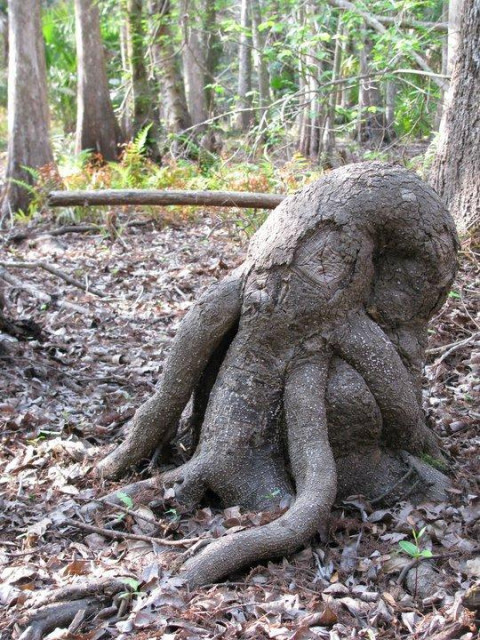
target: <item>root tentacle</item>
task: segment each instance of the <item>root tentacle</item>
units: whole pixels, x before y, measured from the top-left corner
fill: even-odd
[[[294,368],[287,381],[285,392],[285,405],[291,463],[297,487],[297,498],[286,514],[275,521],[264,526],[224,537],[212,543],[197,556],[187,561],[182,567],[181,574],[192,587],[217,580],[256,561],[291,553],[300,547],[327,521],[336,493],[336,476],[334,459],[328,441],[325,405],[324,399],[329,358],[320,354],[315,361],[307,361]]]
[[[103,460],[99,465],[99,472],[107,477],[118,477],[130,466],[149,456],[156,448],[169,442],[174,435],[180,416],[188,401],[212,354],[216,349],[224,336],[239,319],[241,302],[242,274],[237,272],[209,289],[191,309],[182,322],[165,365],[158,392],[138,409],[129,427],[126,440]]]

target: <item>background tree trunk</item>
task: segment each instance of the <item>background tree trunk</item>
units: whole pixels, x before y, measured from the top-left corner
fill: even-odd
[[[252,48],[251,25],[251,20],[249,0],[241,0],[241,8],[240,23],[242,30],[240,34],[239,52],[238,89],[238,109],[237,126],[242,131],[247,131],[250,127],[253,121],[252,100],[251,92],[252,88]]]
[[[183,29],[183,39],[184,43],[183,52],[183,65],[188,107],[193,126],[204,123],[207,119],[207,112],[206,97],[204,92],[206,63],[203,46],[203,33],[196,27],[201,21],[201,7],[193,0],[182,0],[181,5]]]
[[[252,37],[255,50],[254,53],[254,59],[256,68],[259,96],[260,118],[265,108],[270,104],[270,80],[268,67],[264,52],[266,43],[265,31],[258,29],[262,22],[262,7],[259,0],[251,0],[252,28]]]
[[[328,108],[326,121],[324,131],[324,138],[323,142],[325,155],[327,159],[332,155],[335,145],[335,118],[336,108],[339,94],[339,90],[335,85],[330,88],[330,93],[328,101]],[[333,82],[339,79],[341,68],[343,52],[343,27],[340,15],[337,20],[337,27],[331,79]]]
[[[447,70],[448,75],[452,76],[462,40],[461,39],[461,27],[464,4],[464,0],[449,0],[448,7],[448,47]]]
[[[180,72],[180,61],[174,45],[174,35],[171,27],[172,15],[172,6],[170,0],[150,0],[150,14],[152,34],[152,54],[155,72],[161,93],[165,100],[165,118],[169,133],[179,133],[193,125],[187,105],[184,80]]]
[[[378,82],[375,78],[367,78],[360,80],[360,86],[358,110],[357,133],[357,138],[359,142],[365,142],[374,147],[380,146],[385,139],[386,135],[383,119],[383,101]],[[362,43],[359,51],[360,75],[367,76],[370,72],[370,66],[369,61],[372,45],[366,26],[362,32]]]
[[[114,114],[109,92],[104,53],[101,39],[99,9],[95,0],[75,0],[76,34],[78,66],[78,77],[76,147],[77,152],[87,149],[100,153],[105,160],[117,160],[119,153],[119,145],[121,141],[121,133]]]
[[[44,47],[41,31],[40,0],[10,0],[9,5],[9,36],[10,50],[9,54],[8,103],[8,162],[6,174],[7,181],[2,204],[2,221],[13,212],[20,210],[26,211],[32,195],[27,188],[13,181],[20,181],[30,185],[34,183],[34,176],[24,168],[36,169],[54,162],[49,135],[49,114],[47,98],[46,69]]]
[[[471,230],[478,233],[480,226],[480,116],[479,112],[480,98],[480,0],[465,0],[461,41],[451,83],[450,95],[440,130],[437,151],[431,171],[430,182],[438,192],[445,199],[460,230]]]
[[[146,65],[146,50],[144,45],[145,37],[143,0],[127,0],[127,25],[129,62],[132,92],[133,118],[132,132],[134,137],[142,130],[149,126],[146,144],[147,153],[153,160],[160,161],[160,156],[157,144],[158,128],[155,116],[155,102],[153,98]]]

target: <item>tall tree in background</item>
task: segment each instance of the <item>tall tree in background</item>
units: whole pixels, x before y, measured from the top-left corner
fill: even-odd
[[[202,29],[202,7],[199,0],[181,0],[181,6],[183,33],[183,65],[189,111],[192,120],[192,124],[197,125],[206,121],[208,116],[206,96],[204,89],[206,82],[205,74],[206,62]]]
[[[152,92],[152,86],[149,81],[146,63],[146,56],[143,0],[127,0],[126,6],[127,12],[127,37],[132,97],[132,130],[133,136],[137,135],[140,131],[148,127],[147,144],[149,155],[156,160],[161,160],[156,141],[158,134],[155,115],[155,103]]]
[[[265,54],[266,37],[266,33],[265,29],[261,28],[262,22],[262,12],[263,8],[259,0],[251,0],[252,28],[252,36],[254,48],[254,59],[256,70],[258,83],[259,105],[262,112],[270,104],[270,82],[269,71],[267,61]]]
[[[237,126],[243,131],[247,131],[251,125],[253,112],[251,111],[252,103],[252,47],[251,24],[250,5],[249,0],[241,0],[240,24],[242,29],[240,35],[239,52],[238,91],[238,110]]]
[[[36,169],[54,162],[49,135],[49,115],[47,95],[45,54],[41,31],[40,10],[40,0],[9,0],[9,17],[8,140],[8,162],[6,174],[6,187],[3,197],[1,221],[5,220],[11,213],[20,210],[26,210],[31,199],[31,192],[20,183],[32,184],[35,180],[27,168]]]
[[[154,65],[154,72],[164,100],[165,108],[165,119],[169,133],[180,133],[191,126],[192,122],[187,104],[184,81],[180,69],[180,61],[175,46],[175,39],[173,26],[172,5],[171,0],[150,0],[149,9],[151,48]]]
[[[101,39],[99,11],[95,0],[75,0],[76,32],[78,71],[77,115],[76,144],[76,151],[90,149],[99,153],[107,160],[114,160],[118,158],[121,139],[121,132],[115,117],[109,93],[104,52]]]
[[[445,199],[455,220],[461,229],[470,229],[477,232],[480,228],[480,86],[480,0],[465,0],[464,6],[462,35],[451,83],[450,95],[440,131],[437,151],[431,172],[431,182],[434,187]]]

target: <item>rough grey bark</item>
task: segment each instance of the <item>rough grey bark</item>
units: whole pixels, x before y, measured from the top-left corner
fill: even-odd
[[[77,110],[76,151],[90,149],[101,154],[105,160],[117,160],[119,153],[119,145],[121,141],[121,132],[115,117],[109,93],[104,53],[101,39],[99,10],[97,4],[94,0],[75,0],[76,39],[78,68]]]
[[[45,57],[41,29],[39,0],[27,0],[20,2],[12,0],[9,3],[9,47],[8,108],[8,157],[6,175],[6,187],[3,195],[1,221],[5,220],[15,211],[27,209],[32,196],[31,192],[20,183],[33,184],[35,178],[26,168],[37,169],[54,162],[49,135],[49,119]]]
[[[480,227],[480,118],[479,106],[480,102],[480,0],[465,0],[461,42],[454,70],[446,109],[440,130],[437,150],[430,176],[430,182],[447,203],[460,230],[478,231]]]
[[[253,562],[293,551],[327,523],[334,497],[360,493],[392,502],[408,493],[414,497],[443,498],[448,479],[418,458],[424,453],[440,458],[438,441],[426,426],[421,406],[421,376],[428,321],[443,303],[455,274],[457,240],[453,221],[437,195],[415,175],[402,168],[378,163],[365,163],[339,168],[282,202],[253,237],[245,263],[228,278],[210,289],[184,318],[174,342],[157,393],[136,412],[124,442],[99,464],[102,474],[116,476],[173,439],[181,413],[192,395],[195,452],[187,463],[150,480],[126,488],[129,493],[153,493],[172,485],[178,499],[193,504],[210,489],[226,504],[262,509],[272,507],[273,495],[292,501],[289,510],[268,525],[223,537],[186,562],[181,571],[191,585],[211,582]]]

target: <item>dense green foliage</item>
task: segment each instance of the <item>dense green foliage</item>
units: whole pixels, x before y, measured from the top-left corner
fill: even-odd
[[[240,0],[144,0],[136,5],[142,10],[142,43],[150,96],[156,121],[148,136],[154,132],[164,163],[170,171],[192,161],[197,164],[191,180],[182,183],[188,188],[214,188],[224,185],[217,177],[232,159],[243,167],[263,156],[265,160],[257,190],[279,188],[278,176],[272,181],[273,169],[264,167],[289,161],[296,163],[298,176],[304,171],[302,156],[326,166],[363,157],[389,158],[391,146],[429,141],[437,127],[442,91],[442,71],[445,67],[445,30],[438,28],[444,6],[441,0],[377,0],[367,3],[357,0],[354,5],[340,1],[248,0],[250,22],[240,24]],[[82,175],[72,181],[86,186],[151,187],[163,186],[162,169],[148,160],[148,149],[136,139],[126,146],[123,161],[114,168],[109,165],[100,179],[97,171],[84,171],[86,155],[72,161],[76,111],[76,81],[77,69],[73,0],[51,0],[43,4],[43,35],[45,42],[54,143],[62,175],[69,181],[76,172]],[[116,114],[128,140],[133,115],[132,64],[128,46],[129,38],[138,38],[138,34],[129,34],[129,1],[95,0],[100,8],[109,87]],[[168,92],[169,77],[184,101],[191,124],[173,127]],[[188,51],[199,66],[192,71],[202,76],[204,99],[203,118],[198,123],[192,102],[200,97],[189,86]],[[236,112],[240,104],[249,110],[248,127],[240,131]],[[239,51],[242,42],[248,44],[251,66],[245,71],[241,66]],[[2,61],[0,106],[6,106],[6,59]],[[247,94],[239,97],[239,76],[247,72]],[[242,188],[255,189],[245,169]],[[369,19],[382,21],[380,31]]]

